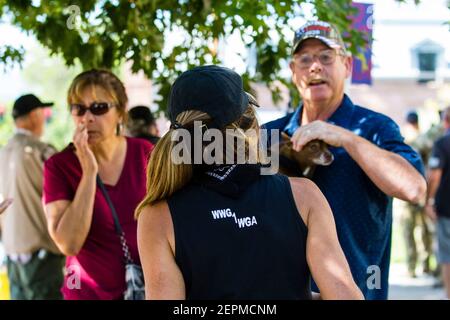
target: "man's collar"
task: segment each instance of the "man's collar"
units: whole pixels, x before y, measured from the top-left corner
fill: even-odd
[[[300,124],[300,119],[302,112],[303,106],[301,103],[296,110],[294,112],[291,117],[289,121],[283,130],[285,132],[290,136],[292,136],[297,129],[299,128]]]
[[[348,96],[345,93],[343,99],[340,105],[336,110],[326,121],[326,122],[340,126],[346,128],[348,127],[354,109],[354,105]],[[285,132],[290,136],[292,136],[296,130],[300,127],[300,117],[302,114],[303,105],[302,102],[294,112],[288,123],[285,127],[283,131]]]
[[[346,94],[344,94],[344,97],[340,105],[327,121],[329,123],[337,125],[346,128],[348,128],[354,109],[354,104]]]
[[[29,136],[33,136],[33,133],[30,131],[26,129],[22,128],[15,128],[15,133],[17,134],[21,134]]]

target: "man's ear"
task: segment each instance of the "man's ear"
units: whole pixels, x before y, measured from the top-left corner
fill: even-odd
[[[290,70],[291,68],[292,73],[294,73],[295,67],[294,61],[292,59],[289,64]]]
[[[353,57],[351,56],[347,56],[343,58],[345,59],[344,63],[346,68],[346,78],[350,77],[352,75],[353,65]]]
[[[291,77],[294,84],[296,83],[296,79],[295,64],[293,60],[291,60],[289,64],[289,65],[291,72]]]
[[[37,113],[39,112],[38,108],[34,108],[36,109],[31,110],[26,116],[29,120],[33,124],[37,122],[38,118],[38,114]]]

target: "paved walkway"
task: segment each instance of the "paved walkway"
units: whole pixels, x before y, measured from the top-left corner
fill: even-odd
[[[406,265],[402,264],[392,264],[390,269],[389,288],[389,300],[439,300],[445,297],[444,288],[432,288],[436,281],[433,277],[419,274],[416,278],[410,278],[407,273]]]

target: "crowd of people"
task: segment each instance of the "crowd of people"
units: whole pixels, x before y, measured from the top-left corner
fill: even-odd
[[[290,67],[293,81],[303,100],[294,112],[265,124],[259,124],[256,115],[257,101],[243,89],[242,78],[232,70],[217,66],[200,66],[184,72],[172,85],[168,106],[171,129],[160,139],[155,120],[147,106],[137,106],[127,111],[128,100],[124,84],[111,71],[95,69],[82,72],[72,81],[67,97],[70,113],[75,126],[72,142],[60,152],[39,140],[44,128],[43,108],[51,106],[32,95],[19,97],[12,108],[17,132],[0,151],[1,174],[0,193],[5,201],[0,204],[2,240],[7,257],[7,268],[12,299],[136,299],[144,289],[146,299],[387,299],[391,243],[393,196],[414,206],[422,203],[429,217],[438,217],[439,257],[447,290],[450,285],[450,210],[444,198],[449,189],[449,148],[450,111],[444,115],[446,133],[435,145],[429,161],[430,185],[428,189],[423,161],[417,149],[405,142],[398,125],[389,117],[354,104],[344,92],[346,79],[351,75],[352,58],[337,28],[328,22],[315,21],[307,23],[296,31],[292,47]],[[317,167],[312,179],[260,174],[265,162],[257,155],[256,162],[238,161],[239,153],[254,154],[262,142],[259,138],[260,128],[290,135],[294,151],[298,151],[310,141],[321,140],[327,143],[335,159],[329,167]],[[230,146],[232,140],[231,162],[197,159],[196,152],[217,156]],[[211,139],[202,139],[209,134],[223,137],[222,143],[211,152]],[[188,142],[179,137],[195,136],[198,132],[201,140]]]

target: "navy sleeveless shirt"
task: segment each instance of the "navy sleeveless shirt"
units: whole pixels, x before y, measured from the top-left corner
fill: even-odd
[[[306,258],[306,246],[307,228],[297,210],[288,178],[281,175],[259,176],[235,197],[231,197],[194,181],[167,200],[169,206],[174,228],[175,242],[175,258],[185,280],[186,299],[311,299],[310,285],[311,277]]]

